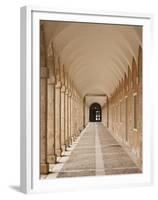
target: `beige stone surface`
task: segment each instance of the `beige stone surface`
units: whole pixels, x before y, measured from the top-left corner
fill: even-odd
[[[101,170],[97,173],[109,174],[130,173],[134,173],[137,168],[142,169],[142,146],[143,142],[142,111],[142,50],[142,27],[104,24],[94,24],[59,22],[42,21],[40,27],[40,174],[47,174],[52,165],[55,166],[60,165],[59,162],[75,143],[77,138],[81,137],[81,132],[89,123],[89,109],[91,104],[96,102],[100,104],[102,108],[102,124],[109,129],[104,132],[102,126],[98,127],[98,135],[95,131],[97,127],[93,126],[85,136],[85,139],[81,148],[74,150],[75,156],[71,158],[70,168],[79,165],[75,158],[78,158],[82,164],[83,168],[87,165],[86,170],[76,172],[72,170],[67,176],[92,175],[96,173],[94,163],[100,163],[96,166],[102,166],[107,162],[104,172]],[[118,162],[116,151],[119,151],[122,156],[122,166],[124,167],[128,162],[133,168],[117,168]],[[118,141],[120,146],[116,146],[104,147],[108,140],[108,143]],[[99,146],[97,150],[98,160],[94,159],[94,152],[95,146]],[[112,162],[106,153],[106,149],[113,158]],[[121,148],[125,149],[129,157],[122,153]],[[131,159],[135,162],[136,166],[131,164]],[[89,94],[93,95],[89,98],[85,98]],[[60,176],[65,176],[64,171]],[[107,135],[109,130],[111,136]],[[102,98],[98,96],[103,94]]]

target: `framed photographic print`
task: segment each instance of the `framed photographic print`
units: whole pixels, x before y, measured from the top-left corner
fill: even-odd
[[[124,186],[144,185],[152,183],[152,139],[150,95],[152,79],[150,73],[152,60],[151,53],[151,36],[152,16],[148,14],[138,14],[107,12],[71,10],[72,11],[29,7],[22,7],[21,12],[21,191],[26,193],[41,192],[67,191],[91,188],[100,188]]]

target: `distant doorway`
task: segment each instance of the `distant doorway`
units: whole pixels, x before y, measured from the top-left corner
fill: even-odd
[[[98,103],[94,103],[90,106],[89,111],[89,121],[92,122],[101,122],[102,120],[102,116],[101,107]]]

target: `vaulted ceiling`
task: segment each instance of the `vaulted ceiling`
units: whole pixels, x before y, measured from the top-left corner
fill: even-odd
[[[45,21],[45,37],[46,47],[49,48],[50,43],[53,42],[55,50],[60,57],[61,64],[64,64],[65,68],[65,71],[67,71],[74,84],[82,96],[88,93],[93,94],[105,94],[110,95],[113,91],[117,85],[119,80],[123,77],[124,73],[127,73],[128,66],[131,67],[132,61],[133,56],[137,63],[138,49],[142,44],[142,27],[138,26],[123,25],[101,24],[83,23],[65,22],[61,22]],[[100,98],[96,99],[98,97],[90,98],[90,102],[97,102],[102,105],[106,102],[104,98]]]

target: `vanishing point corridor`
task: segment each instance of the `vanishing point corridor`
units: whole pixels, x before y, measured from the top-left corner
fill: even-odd
[[[143,169],[142,157],[143,153],[142,112],[142,58],[143,54],[142,43],[142,27],[133,25],[122,24],[94,23],[41,20],[40,23],[40,96],[39,100],[40,106],[40,161],[39,166],[41,179],[49,179],[67,177],[94,176],[142,173]]]

